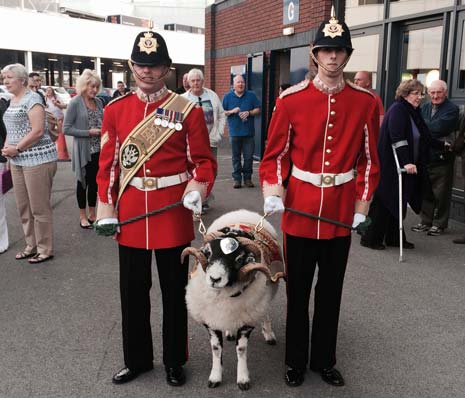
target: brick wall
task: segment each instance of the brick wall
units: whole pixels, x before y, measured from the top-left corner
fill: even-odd
[[[217,11],[215,6],[207,7],[205,22],[205,47],[207,55],[213,50],[220,50],[250,43],[255,43],[269,39],[282,38],[283,20],[282,1],[256,0],[248,0],[237,5]],[[206,57],[205,64],[205,85],[213,89],[222,97],[229,89],[230,66],[247,63],[247,53],[239,56],[219,58]],[[322,20],[330,18],[331,0],[301,0],[299,10],[299,22],[294,24],[295,34],[307,31],[318,26]]]
[[[230,68],[234,65],[247,64],[247,53],[232,56],[226,56],[219,58],[210,57],[211,52],[226,49],[233,49],[238,46],[261,42],[265,40],[282,38],[283,22],[283,0],[274,1],[266,0],[248,0],[239,4],[218,10],[214,4],[207,9],[205,19],[205,48],[206,52],[205,67],[205,86],[214,90],[221,99],[230,88]],[[318,27],[321,21],[329,19],[332,2],[328,0],[301,0],[299,10],[299,22],[293,25],[295,34],[306,32],[313,28]],[[269,97],[269,67],[265,72],[265,87],[263,99],[264,105],[265,117],[267,121],[270,111],[267,101]],[[266,53],[266,64],[269,65],[270,49],[263,49]],[[223,7],[230,2],[226,1],[219,4]]]

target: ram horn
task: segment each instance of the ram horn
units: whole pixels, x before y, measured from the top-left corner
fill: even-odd
[[[256,260],[262,259],[263,255],[262,250],[258,244],[258,243],[250,239],[242,237],[237,237],[236,239],[248,250],[252,252],[255,256]]]
[[[272,281],[273,277],[268,267],[265,265],[261,263],[249,263],[241,268],[239,271],[239,275],[238,276],[239,280],[243,281],[248,279],[249,278],[249,274],[253,271],[259,271],[263,273]]]
[[[184,262],[184,259],[186,255],[193,255],[201,265],[205,272],[208,262],[205,256],[199,249],[192,247],[187,247],[182,251],[181,256],[181,262]]]

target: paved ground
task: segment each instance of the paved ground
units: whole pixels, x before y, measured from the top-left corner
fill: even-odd
[[[464,325],[465,247],[451,243],[452,237],[465,232],[465,225],[452,222],[446,235],[435,237],[406,232],[417,249],[406,251],[404,263],[399,263],[397,250],[373,251],[361,247],[355,234],[346,279],[339,332],[338,365],[348,383],[343,389],[327,386],[313,372],[308,372],[304,386],[292,389],[283,383],[285,292],[283,283],[271,312],[279,345],[272,347],[266,345],[257,331],[252,334],[249,357],[252,385],[248,392],[240,392],[235,384],[235,344],[226,343],[224,362],[224,383],[214,391],[206,387],[210,366],[210,350],[205,329],[190,321],[190,361],[186,367],[188,380],[183,388],[172,388],[165,384],[160,351],[160,298],[156,271],[152,293],[155,370],[124,386],[112,386],[111,376],[122,364],[116,243],[110,239],[96,236],[93,232],[80,228],[74,192],[75,181],[69,163],[60,163],[53,190],[55,224],[56,256],[53,261],[35,266],[14,259],[14,255],[24,244],[12,192],[7,196],[7,211],[11,242],[10,249],[0,257],[0,398],[142,397],[232,397],[280,397],[427,398],[464,396],[463,377],[465,370]],[[222,213],[240,207],[261,211],[262,201],[259,188],[234,190],[230,176],[230,155],[227,147],[220,150],[220,167],[212,210],[205,218],[206,225]],[[417,222],[417,217],[409,215],[407,228]],[[279,228],[279,218],[272,216],[271,222]]]

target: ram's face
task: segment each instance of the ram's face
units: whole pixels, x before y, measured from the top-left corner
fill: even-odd
[[[253,254],[245,249],[237,240],[231,237],[226,237],[212,240],[201,249],[208,262],[206,269],[206,281],[207,285],[213,288],[222,288],[227,286],[231,286],[237,282],[239,270],[245,265],[251,262],[255,262],[255,258]]]

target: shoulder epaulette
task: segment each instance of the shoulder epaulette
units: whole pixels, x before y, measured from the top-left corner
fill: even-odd
[[[284,97],[301,91],[308,87],[310,80],[306,79],[299,83],[290,87],[282,92],[279,97],[280,98],[284,98]]]
[[[375,95],[369,90],[362,87],[356,85],[350,81],[348,80],[346,80],[346,83],[351,87],[354,89],[368,94],[374,98],[375,98]]]
[[[131,95],[135,94],[135,92],[133,91],[129,91],[129,92],[116,98],[111,100],[107,105],[108,106],[114,103],[130,96]]]

